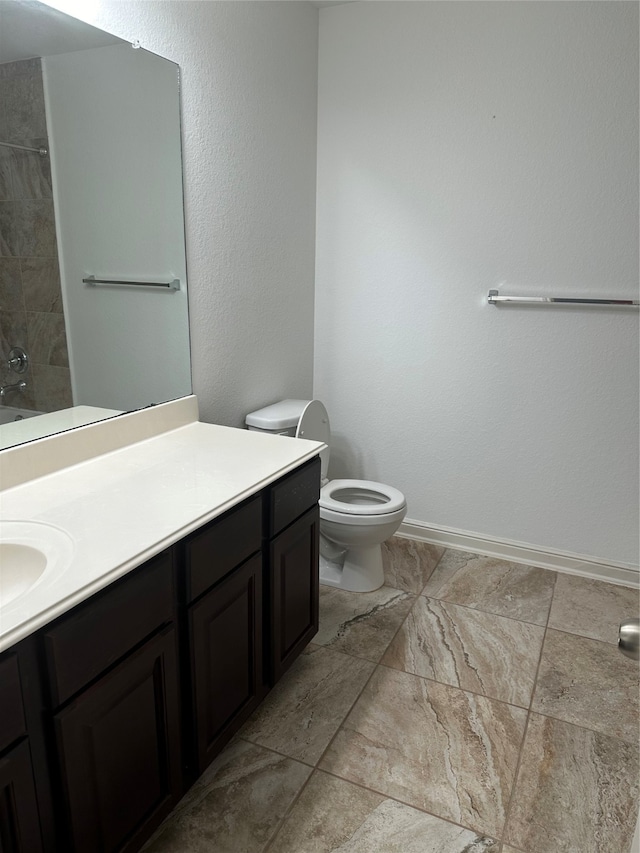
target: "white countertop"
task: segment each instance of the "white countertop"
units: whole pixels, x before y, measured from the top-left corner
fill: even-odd
[[[7,648],[245,498],[317,454],[325,446],[321,443],[195,422],[190,423],[85,460],[0,492],[0,520],[45,522],[66,532],[74,542],[74,553],[69,566],[54,576],[45,575],[24,595],[0,608],[0,652]],[[123,416],[132,422],[136,414]]]
[[[120,411],[90,406],[76,406],[54,412],[30,414],[18,421],[13,420],[5,423],[0,423],[0,449],[12,447],[20,443],[37,439],[59,432],[92,423],[119,415]]]

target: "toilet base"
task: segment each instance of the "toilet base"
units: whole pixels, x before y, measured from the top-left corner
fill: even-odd
[[[376,546],[358,549],[351,549],[346,552],[343,563],[333,561],[320,554],[320,572],[319,579],[321,584],[356,592],[371,592],[381,587],[384,583],[384,576],[380,544]]]

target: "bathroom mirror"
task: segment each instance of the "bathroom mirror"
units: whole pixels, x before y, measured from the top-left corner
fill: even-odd
[[[191,385],[181,157],[179,78],[177,65],[33,0],[0,0],[0,223],[0,387],[0,447],[189,394]],[[17,346],[28,354],[27,366],[8,363],[10,351]]]

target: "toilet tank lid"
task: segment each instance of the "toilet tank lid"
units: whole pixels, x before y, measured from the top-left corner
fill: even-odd
[[[246,425],[267,430],[285,429],[296,426],[309,400],[286,399],[270,405],[248,414],[245,419]]]

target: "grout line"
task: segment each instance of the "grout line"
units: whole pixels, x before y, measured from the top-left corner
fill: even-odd
[[[363,789],[376,794],[386,799],[390,799],[439,819],[443,820],[456,826],[462,826],[470,831],[479,833],[477,835],[486,835],[473,827],[466,827],[448,819],[427,811],[416,806],[382,793],[373,789],[340,776],[320,766],[324,758],[343,729],[347,720],[352,712],[355,706],[364,693],[379,667],[383,667],[392,671],[398,671],[379,662],[384,656],[405,624],[421,595],[421,593],[411,593],[406,590],[398,590],[401,592],[414,595],[414,600],[406,615],[401,621],[393,635],[387,644],[380,657],[378,662],[374,663],[374,667],[369,677],[366,681],[335,732],[317,761],[313,771],[286,813],[276,831],[272,836],[262,853],[267,853],[269,847],[271,847],[294,806],[298,801],[310,780],[316,772],[323,772],[350,784],[354,784]],[[429,576],[429,578],[433,575],[440,561],[443,557],[447,549],[444,550]],[[385,583],[384,585],[392,589],[398,589]],[[363,659],[355,655],[349,655],[359,660]],[[493,839],[500,844],[500,838],[497,837]],[[451,685],[445,685],[457,690],[462,688],[456,688]],[[324,646],[324,648],[330,648],[330,646]],[[347,652],[341,652],[344,654],[350,654]],[[404,673],[410,675],[414,675],[411,673]],[[522,710],[519,706],[514,706]]]
[[[529,702],[526,719],[516,765],[514,772],[513,781],[510,794],[505,811],[505,818],[501,835],[502,844],[510,842],[505,842],[506,834],[513,805],[521,767],[523,762],[524,746],[526,741],[531,714],[536,712],[532,712],[532,706],[535,695],[539,673],[543,655],[550,616],[554,597],[558,574],[554,572],[555,576],[546,620],[544,627],[544,633],[539,655],[538,662],[534,676],[533,685]]]
[[[622,737],[606,732],[600,731],[583,724],[575,723],[547,713],[533,709],[533,702],[535,695],[540,667],[548,632],[551,631],[601,644],[608,647],[614,646],[614,644],[605,641],[566,631],[548,625],[549,624],[553,602],[555,596],[558,573],[556,573],[556,583],[554,583],[554,588],[542,645],[540,658],[534,681],[534,687],[529,708],[529,715],[534,714],[538,716],[542,716],[592,733],[599,734],[605,737],[609,737],[627,744],[635,745],[635,741],[631,742]]]
[[[341,730],[345,722],[368,685],[376,670],[378,665],[371,661],[366,661],[373,664],[373,668],[371,673],[349,707],[334,734],[330,739],[327,745],[312,767],[312,771],[302,787],[279,823],[277,828],[261,852],[266,853],[275,841],[285,822],[315,773],[321,771],[319,765]],[[318,647],[338,653],[335,650],[325,646]],[[364,660],[353,655],[348,656],[358,660]],[[344,652],[338,652],[341,654],[347,654]]]
[[[445,605],[451,605],[455,607],[459,607],[473,612],[482,613],[503,619],[507,619],[511,621],[519,622],[539,628],[545,628],[546,623],[535,622],[530,619],[525,619],[507,615],[468,604],[462,603],[444,598],[439,598],[432,595],[425,595],[421,592],[418,597],[440,602]]]
[[[323,768],[316,768],[315,772],[327,775],[372,794],[380,797],[382,801],[389,800],[416,811],[427,815],[459,828],[465,829],[470,832],[474,832],[479,836],[493,839],[497,843],[501,843],[498,838],[474,827],[468,826],[406,801],[390,794],[384,793],[377,789],[371,788],[360,782],[341,776],[334,772]]]
[[[628,740],[620,736],[589,727],[583,724],[572,722],[549,714],[534,710],[531,710],[531,714],[549,719],[574,728],[600,736],[604,738],[608,738],[630,746],[637,746],[638,740]]]
[[[315,769],[315,765],[307,761],[294,757],[270,746],[265,745],[256,741],[251,740],[246,736],[238,734],[223,748],[225,749],[234,743],[240,740],[248,744],[268,751],[280,757],[305,766],[313,770]]]
[[[380,664],[374,664],[372,671],[346,713],[337,729],[318,759],[315,766],[318,770],[321,762],[337,737],[341,731],[346,721],[352,712],[356,704],[360,699],[367,688],[377,669]]]
[[[612,642],[583,634],[581,634],[554,626],[548,625],[548,630],[586,640],[603,644],[610,647],[617,647],[617,642]]]
[[[408,593],[416,596],[409,610],[383,651],[377,663],[370,661],[368,662],[375,664],[370,675],[343,718],[340,724],[316,763],[315,767],[319,770],[322,761],[338,736],[342,730],[346,721],[349,717],[358,701],[359,701],[375,674],[378,668],[381,664],[379,662],[387,651],[409,616],[415,605],[418,597],[415,593]],[[405,590],[399,590],[402,592],[408,592]],[[350,656],[356,657],[354,654]],[[360,660],[363,658],[356,658]]]
[[[315,768],[311,768],[311,772],[283,815],[269,839],[268,838],[260,853],[266,853],[271,848],[277,837],[287,821],[291,813],[297,804],[302,794],[306,789],[311,779],[317,771]]]
[[[511,707],[519,711],[528,711],[528,706],[520,705],[513,702],[498,698],[473,690],[438,680],[438,679],[394,667],[382,662],[377,665],[394,672],[401,673],[431,683],[439,685],[452,690],[456,690],[486,700]]]

